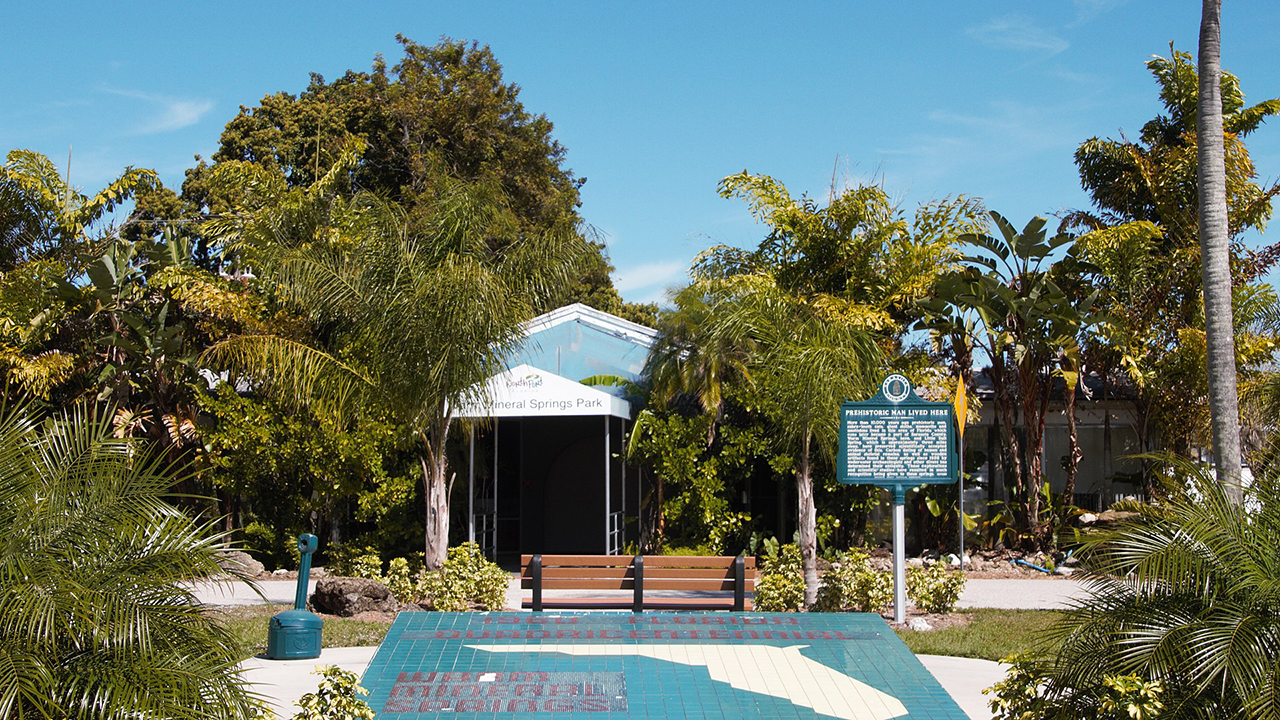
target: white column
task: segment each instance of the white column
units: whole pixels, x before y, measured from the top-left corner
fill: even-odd
[[[610,464],[610,415],[604,415],[604,488],[605,528],[605,554],[611,554],[611,529]]]
[[[474,424],[468,428],[469,438],[469,463],[468,486],[468,538],[470,542],[475,542],[475,522],[474,501],[475,489],[474,485],[475,475],[475,439]]]
[[[494,447],[492,477],[492,511],[485,526],[486,532],[492,532],[493,543],[491,549],[496,557],[497,545],[496,523],[497,513],[498,487],[499,480],[498,469],[499,425],[499,420],[494,417]]]
[[[625,530],[627,479],[627,465],[625,460],[627,437],[627,418],[620,419],[620,453],[623,457],[621,465],[621,480],[620,485],[622,498],[621,507],[621,527],[620,540],[622,545],[625,545]]]

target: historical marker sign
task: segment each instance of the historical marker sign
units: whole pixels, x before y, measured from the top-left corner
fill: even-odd
[[[842,403],[837,471],[837,479],[844,484],[868,484],[891,489],[893,493],[893,522],[894,618],[896,622],[905,622],[906,587],[905,574],[905,490],[923,484],[946,484],[958,481],[955,435],[954,409],[950,403],[925,401],[916,395],[908,379],[901,374],[891,374],[883,381],[879,393],[869,401]]]
[[[895,374],[884,379],[879,393],[869,401],[842,403],[837,471],[839,481],[846,484],[869,484],[884,487],[912,487],[923,484],[945,484],[957,481],[954,410],[950,403],[925,401],[915,394],[909,381],[903,375]]]

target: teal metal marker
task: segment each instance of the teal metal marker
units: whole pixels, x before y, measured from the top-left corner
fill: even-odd
[[[885,378],[878,394],[868,401],[842,403],[837,472],[837,479],[843,484],[867,484],[891,490],[893,499],[894,619],[899,623],[905,620],[905,493],[907,489],[929,484],[951,484],[957,481],[958,460],[953,408],[950,403],[925,401],[916,394],[909,380],[901,374],[892,374]]]
[[[267,658],[280,660],[291,659],[312,659],[320,656],[323,620],[313,613],[306,610],[306,603],[312,557],[318,545],[317,536],[308,533],[300,535],[297,541],[300,558],[298,581],[293,609],[278,614],[272,617],[269,624]]]

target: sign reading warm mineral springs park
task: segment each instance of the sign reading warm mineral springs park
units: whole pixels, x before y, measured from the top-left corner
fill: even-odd
[[[839,454],[837,462],[838,479],[844,484],[867,484],[885,487],[912,487],[923,484],[943,484],[955,482],[957,478],[954,411],[950,403],[925,401],[916,395],[909,381],[901,374],[887,376],[876,396],[867,401],[842,403]]]

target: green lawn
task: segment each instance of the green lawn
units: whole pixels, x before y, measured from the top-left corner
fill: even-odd
[[[221,608],[212,612],[250,651],[249,656],[266,652],[269,617],[293,607],[289,605],[276,605],[256,605],[239,607]],[[390,625],[376,622],[365,622],[325,616],[322,634],[322,647],[342,647],[375,646],[380,644]]]
[[[914,653],[998,660],[1011,654],[1034,649],[1043,642],[1046,630],[1058,619],[1059,613],[1051,611],[983,609],[962,611],[971,618],[967,625],[935,629],[925,632],[898,630],[898,634]]]

